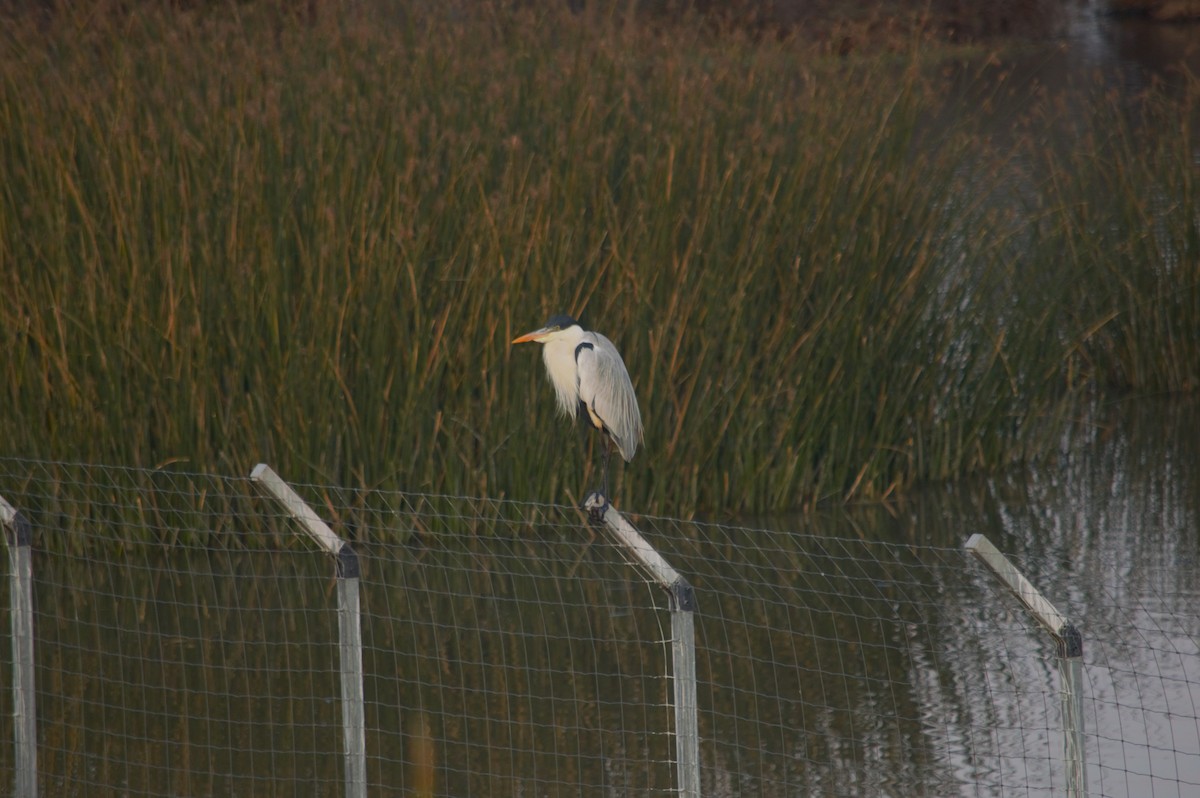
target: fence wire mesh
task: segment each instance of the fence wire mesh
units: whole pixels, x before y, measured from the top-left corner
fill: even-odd
[[[338,795],[344,791],[334,567],[247,478],[0,458],[0,493],[33,523],[39,785],[49,795]],[[1061,795],[1065,785],[1056,652],[1051,641],[958,545],[931,546],[630,515],[643,534],[694,587],[702,795]],[[674,794],[675,789],[669,601],[576,507],[297,485],[293,486],[362,558],[362,627],[368,793],[465,796]],[[1083,628],[1087,770],[1092,795],[1186,796],[1200,790],[1200,615],[1195,611],[1196,583],[1167,572],[1170,557],[1151,558],[1138,590],[1056,581],[1047,592]],[[0,709],[11,718],[11,653],[0,652]],[[0,784],[14,782],[13,746],[0,747]]]

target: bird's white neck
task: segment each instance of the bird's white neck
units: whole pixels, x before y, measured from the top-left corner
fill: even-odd
[[[576,418],[579,400],[576,365],[576,349],[580,344],[585,343],[587,334],[576,324],[553,334],[544,341],[542,354],[549,378],[555,390],[558,407],[561,413],[573,419]]]

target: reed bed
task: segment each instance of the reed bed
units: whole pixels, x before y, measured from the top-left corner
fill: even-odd
[[[1053,452],[1084,395],[1109,384],[1137,390],[1195,390],[1200,303],[1193,140],[1194,82],[1153,100],[1158,125],[1180,133],[1156,138],[1117,105],[1098,98],[1092,146],[1060,154],[1030,148],[1032,208],[994,201],[1016,167],[969,124],[933,125],[948,96],[926,53],[845,60],[821,56],[788,40],[756,39],[685,18],[669,23],[487,5],[422,9],[364,2],[345,12],[297,16],[255,3],[197,11],[143,7],[10,19],[0,45],[0,368],[6,400],[0,419],[1,454],[244,474],[263,460],[293,480],[553,501],[577,501],[595,480],[578,434],[556,419],[538,354],[508,343],[555,312],[571,312],[610,335],[626,355],[647,423],[647,444],[614,485],[621,506],[668,514],[790,510],[823,501],[880,500],[923,480],[945,479]]]
[[[1197,161],[1200,143],[1200,80],[1184,73],[1181,86],[1151,89],[1137,98],[1132,110],[1115,95],[1105,95],[1095,103],[1079,145],[1065,152],[1053,147],[1042,152],[1047,202],[1039,210],[1030,261],[1033,268],[1067,277],[1063,307],[1080,339],[1071,351],[1072,373],[1086,375],[1104,387],[1121,393],[1195,395],[1200,388],[1200,187],[1197,182]]]

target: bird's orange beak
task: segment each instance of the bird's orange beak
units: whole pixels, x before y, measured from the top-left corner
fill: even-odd
[[[545,333],[545,329],[540,329],[535,331],[527,333],[516,338],[512,342],[512,344],[518,344],[528,342],[535,342],[540,340]]]

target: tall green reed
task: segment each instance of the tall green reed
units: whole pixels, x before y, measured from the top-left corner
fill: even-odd
[[[788,509],[823,500],[880,499],[923,479],[943,479],[1036,454],[1051,445],[1077,387],[1062,371],[1095,313],[1067,324],[1045,293],[1023,294],[1005,217],[977,198],[993,178],[969,129],[920,130],[944,98],[917,59],[831,63],[785,42],[755,41],[684,20],[667,31],[546,11],[403,12],[371,3],[341,18],[305,22],[252,3],[230,15],[146,9],[81,22],[70,13],[41,27],[14,25],[5,42],[0,103],[2,321],[7,406],[0,429],[6,453],[242,473],[262,459],[296,480],[571,501],[594,480],[577,434],[555,420],[538,358],[507,343],[557,310],[575,313],[613,337],[627,357],[647,423],[647,444],[616,487],[622,506],[676,513]]]
[[[1037,227],[1039,267],[1054,275],[1067,270],[1069,293],[1062,304],[1079,334],[1073,342],[1069,367],[1119,391],[1145,394],[1195,392],[1200,386],[1200,189],[1196,176],[1197,121],[1200,110],[1200,80],[1185,72],[1175,86],[1152,88],[1131,99],[1109,93],[1098,100],[1083,121],[1079,147],[1045,149],[1039,162],[1044,166],[1046,207],[1041,211],[1042,224]]]

